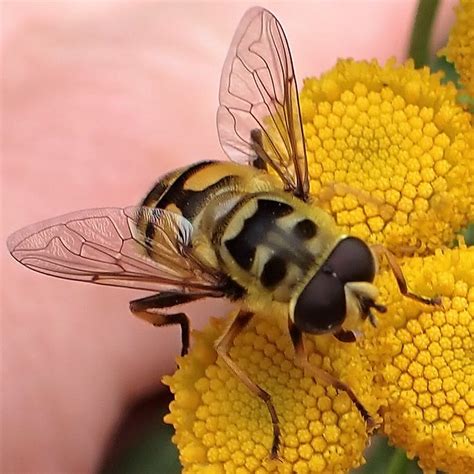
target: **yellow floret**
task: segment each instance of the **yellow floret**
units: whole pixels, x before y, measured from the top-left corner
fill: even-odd
[[[383,430],[392,444],[405,449],[410,457],[418,456],[420,465],[426,471],[442,470],[452,473],[472,473],[474,453],[474,249],[464,247],[438,252],[432,257],[407,259],[402,267],[413,291],[430,295],[437,294],[442,296],[443,308],[431,308],[402,297],[397,290],[393,275],[389,272],[382,273],[377,280],[389,308],[388,313],[380,317],[378,330],[368,331],[365,341],[364,353],[372,362],[378,374],[376,390],[383,401]]]
[[[440,51],[440,55],[446,55],[449,61],[453,62],[460,76],[461,82],[471,96],[474,96],[474,2],[471,0],[461,0],[459,5],[456,10],[457,18],[450,35],[447,47]]]
[[[280,419],[282,434],[279,460],[270,460],[270,449],[272,442],[272,425],[266,405],[234,376],[216,355],[213,346],[215,340],[222,332],[226,324],[225,320],[213,320],[205,332],[195,333],[195,344],[189,356],[179,360],[179,369],[173,376],[163,379],[176,395],[165,421],[174,425],[176,431],[173,440],[177,445],[185,472],[279,472],[283,473],[302,472],[344,472],[363,463],[363,452],[368,440],[365,423],[346,393],[338,393],[334,388],[320,385],[295,366],[290,336],[276,327],[269,315],[257,315],[244,332],[238,336],[231,351],[232,358],[253,380],[270,393]],[[361,358],[356,345],[348,345],[335,341],[331,335],[317,338],[308,338],[306,345],[310,363],[336,374],[353,388],[369,411],[375,415],[380,403],[371,395],[372,379],[369,363]]]
[[[311,178],[311,190],[318,201],[332,213],[344,231],[368,240],[372,243],[383,243],[399,253],[431,253],[438,247],[451,244],[457,232],[474,218],[474,131],[471,125],[471,116],[456,103],[456,90],[453,85],[441,85],[439,74],[431,74],[428,68],[416,70],[411,60],[401,67],[390,60],[384,67],[375,62],[340,60],[334,68],[317,79],[306,79],[301,95],[302,112]],[[337,188],[341,182],[355,191],[349,197],[347,188]]]

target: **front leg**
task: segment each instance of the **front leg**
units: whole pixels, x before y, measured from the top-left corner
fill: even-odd
[[[355,332],[351,330],[345,330],[341,328],[340,329],[333,333],[334,337],[340,341],[340,342],[347,343],[351,343],[356,342],[357,338],[357,336]]]
[[[410,292],[405,278],[395,256],[388,248],[381,244],[375,244],[370,247],[379,260],[384,255],[391,269],[391,270],[395,277],[401,294],[406,297],[425,304],[433,306],[438,306],[442,304],[441,297],[429,298]]]
[[[368,205],[374,206],[378,210],[381,217],[386,221],[392,218],[395,211],[393,207],[382,200],[374,197],[369,193],[363,190],[355,188],[345,183],[335,182],[326,185],[321,189],[316,198],[316,201],[321,205],[327,204],[335,197],[343,197],[350,195],[357,199],[358,203],[363,206]]]
[[[319,381],[334,386],[336,389],[345,391],[356,407],[366,423],[369,432],[373,431],[377,425],[375,421],[350,387],[346,384],[324,370],[324,369],[312,366],[309,362],[304,347],[303,334],[289,318],[288,323],[290,336],[295,350],[295,363],[306,373],[313,377],[317,382]]]

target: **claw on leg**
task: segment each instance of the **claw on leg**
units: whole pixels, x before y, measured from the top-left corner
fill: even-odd
[[[409,298],[422,303],[433,306],[438,306],[442,305],[442,301],[440,297],[429,298],[410,292],[405,278],[395,256],[391,251],[381,244],[377,244],[370,247],[378,258],[384,256],[389,264],[390,268],[396,279],[400,291],[402,295]]]

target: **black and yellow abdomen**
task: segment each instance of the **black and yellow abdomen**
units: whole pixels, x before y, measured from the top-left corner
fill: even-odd
[[[212,246],[211,237],[217,224],[238,199],[250,193],[274,189],[282,185],[267,173],[248,166],[232,163],[216,161],[203,161],[171,172],[163,176],[151,190],[142,202],[142,206],[163,209],[180,214],[190,221],[193,226],[193,245],[198,256],[213,268],[220,269],[216,251]],[[155,230],[153,225],[143,223],[145,236],[149,239],[153,239]]]
[[[232,163],[216,161],[202,161],[171,172],[163,176],[144,199],[142,205],[146,207],[153,207],[165,209],[183,215],[195,226],[202,215],[202,211],[209,205],[217,201],[222,194],[233,192],[245,193],[257,191],[269,190],[281,185],[266,173],[251,167]]]
[[[284,191],[278,181],[265,171],[233,163],[206,161],[166,174],[155,186],[143,201],[144,206],[161,208],[181,214],[193,224],[193,248],[197,256],[208,265],[225,274],[249,293],[264,295],[270,300],[287,303],[298,286],[305,280],[308,273],[314,272],[335,246],[340,237],[331,218],[327,214]],[[145,230],[147,238],[153,239],[153,226]]]

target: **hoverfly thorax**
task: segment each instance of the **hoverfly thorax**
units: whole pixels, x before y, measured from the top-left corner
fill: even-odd
[[[374,321],[371,311],[372,306],[382,311],[384,307],[374,304],[378,294],[378,290],[372,283],[375,277],[377,269],[377,263],[374,255],[366,243],[355,237],[342,237],[322,265],[317,269],[316,273],[310,274],[308,280],[302,285],[301,290],[295,294],[290,305],[291,318],[300,330],[307,333],[318,334],[333,332],[344,324],[347,319],[353,319],[357,317]]]

